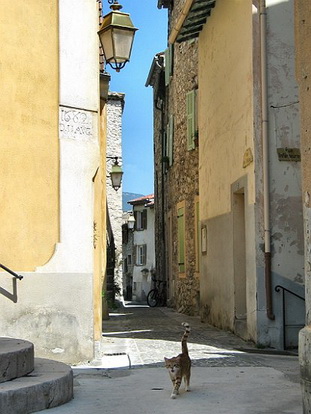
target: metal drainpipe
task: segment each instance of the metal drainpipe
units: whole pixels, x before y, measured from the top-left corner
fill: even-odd
[[[268,124],[268,108],[267,85],[267,70],[266,47],[266,18],[267,14],[266,9],[266,4],[265,0],[260,0],[260,32],[261,54],[261,76],[262,114],[262,131],[263,153],[263,175],[264,209],[264,223],[265,269],[266,308],[267,317],[271,320],[275,320],[275,316],[273,312],[272,293],[271,262],[271,244],[270,239],[271,235],[270,222],[270,208],[269,185],[269,147]]]

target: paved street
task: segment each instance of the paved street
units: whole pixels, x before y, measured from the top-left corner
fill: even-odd
[[[128,414],[140,413],[153,414],[207,412],[212,414],[225,413],[231,414],[290,413],[302,413],[298,359],[297,356],[279,355],[272,353],[259,353],[253,345],[245,342],[228,332],[221,331],[200,322],[199,318],[185,316],[167,308],[151,308],[128,304],[110,315],[110,319],[104,322],[103,346],[101,357],[89,364],[74,368],[75,382],[75,399],[66,405],[49,410],[50,414],[115,413],[124,411]],[[177,355],[180,351],[180,340],[183,330],[181,324],[185,320],[191,325],[192,331],[189,340],[189,352],[193,363],[190,393],[185,393],[181,388],[181,395],[175,400],[170,399],[171,385],[168,374],[163,366],[163,357]]]

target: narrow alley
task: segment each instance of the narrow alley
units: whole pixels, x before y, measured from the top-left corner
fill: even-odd
[[[229,332],[222,331],[200,322],[199,317],[190,317],[180,314],[169,308],[150,308],[129,303],[110,314],[110,319],[104,322],[101,358],[89,365],[74,367],[74,399],[66,405],[49,410],[50,414],[114,413],[126,410],[127,414],[142,413],[150,414],[179,413],[204,413],[257,414],[264,413],[275,414],[288,413],[297,414],[302,412],[298,357],[293,355],[282,355],[256,349],[253,344],[245,342]],[[163,358],[177,355],[180,351],[180,340],[183,330],[181,324],[185,320],[191,325],[191,333],[188,346],[192,364],[191,393],[185,393],[182,385],[180,396],[175,400],[170,399],[171,385],[169,377],[164,367]]]

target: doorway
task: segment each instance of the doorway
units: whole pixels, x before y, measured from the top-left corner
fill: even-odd
[[[245,200],[245,187],[238,186],[239,188],[233,192],[232,204],[233,214],[233,262],[234,264],[233,268],[234,274],[234,325],[235,333],[243,338],[247,338],[247,297],[246,290],[247,286],[246,267],[246,235]]]

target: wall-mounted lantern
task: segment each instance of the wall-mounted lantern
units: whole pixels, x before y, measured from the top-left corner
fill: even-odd
[[[128,227],[131,230],[133,230],[135,225],[135,219],[133,215],[130,215],[127,221]]]
[[[105,60],[112,68],[118,72],[120,71],[130,59],[134,36],[137,29],[133,24],[128,13],[121,12],[122,5],[116,0],[108,0],[108,3],[111,4],[110,9],[113,11],[104,16],[102,24],[98,33],[103,50]]]
[[[115,157],[105,157],[108,159],[115,159],[115,161],[111,169],[110,175],[112,186],[116,191],[121,187],[121,185],[123,173],[122,169],[118,162],[118,158],[117,156]]]

